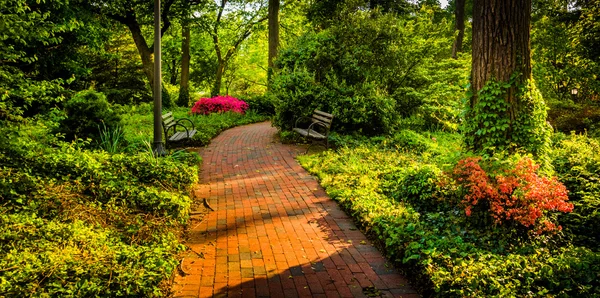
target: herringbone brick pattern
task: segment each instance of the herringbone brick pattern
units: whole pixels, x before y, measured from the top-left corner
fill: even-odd
[[[303,150],[295,146],[280,144],[274,141],[276,130],[266,122],[229,129],[217,137],[202,151],[203,161],[200,186],[195,190],[197,199],[207,198],[215,211],[206,215],[202,222],[190,227],[187,245],[191,250],[183,259],[181,266],[182,275],[176,276],[173,289],[176,297],[362,297],[379,295],[383,297],[419,297],[403,276],[390,266],[382,255],[354,225],[352,219],[346,215],[318,184],[293,158]]]

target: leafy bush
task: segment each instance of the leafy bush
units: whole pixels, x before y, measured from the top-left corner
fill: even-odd
[[[266,93],[262,95],[258,95],[250,97],[244,97],[243,100],[248,104],[249,108],[259,114],[264,115],[271,116],[275,114],[275,108],[274,103],[277,99],[270,93]]]
[[[459,161],[453,170],[452,174],[464,196],[461,202],[467,216],[471,216],[472,209],[481,209],[485,213],[491,216],[497,224],[514,221],[526,227],[535,227],[537,232],[561,230],[561,225],[557,226],[543,215],[548,211],[572,212],[573,204],[568,203],[567,188],[555,178],[539,177],[536,172],[539,167],[529,157],[517,158],[516,162],[510,162],[498,168],[492,168],[494,164],[479,157],[468,157]]]
[[[456,117],[433,107],[442,99],[427,96],[438,92],[446,86],[453,86],[463,83],[453,79],[462,75],[444,75],[444,82],[435,87],[435,92],[427,92],[438,71],[431,71],[422,65],[431,65],[441,61],[444,53],[450,53],[452,38],[449,24],[444,21],[433,21],[433,12],[424,10],[410,18],[372,11],[358,11],[344,15],[339,23],[317,33],[311,32],[304,35],[294,44],[280,51],[276,63],[280,71],[274,76],[272,91],[276,98],[274,124],[283,130],[291,130],[297,117],[309,115],[316,108],[335,115],[333,129],[343,133],[359,132],[366,135],[375,135],[393,131],[400,116],[406,117],[417,112],[418,108],[429,98],[429,110],[423,110],[429,119],[437,117],[446,121],[456,121]],[[457,70],[465,77],[463,70]],[[447,99],[455,99],[455,94]],[[437,126],[437,121],[429,126]]]
[[[575,205],[572,213],[560,217],[560,222],[565,228],[565,232],[572,236],[576,244],[586,246],[597,251],[600,246],[600,235],[597,230],[600,225],[600,157],[600,142],[583,135],[573,134],[557,139],[552,155],[552,163],[559,179],[569,190],[569,199]]]
[[[100,129],[102,123],[107,130],[114,130],[119,125],[120,117],[111,107],[104,94],[91,90],[85,90],[77,93],[65,103],[64,107],[66,114],[66,118],[59,122],[58,132],[63,133],[67,142],[76,138],[85,139],[89,138],[96,139],[100,139]]]
[[[549,121],[556,130],[561,132],[568,133],[572,131],[579,133],[600,129],[600,107],[593,104],[578,104],[567,101],[562,101],[554,103],[548,113]]]
[[[191,114],[207,115],[213,113],[233,112],[235,113],[244,114],[248,108],[248,104],[243,101],[228,95],[224,96],[219,95],[211,98],[202,98],[195,103],[191,110]]]

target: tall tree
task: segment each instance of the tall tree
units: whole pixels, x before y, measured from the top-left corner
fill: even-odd
[[[154,63],[153,58],[154,44],[149,44],[144,36],[142,32],[142,24],[151,23],[153,11],[153,2],[141,0],[129,1],[121,0],[115,1],[99,0],[88,3],[92,10],[97,13],[103,15],[124,25],[128,28],[131,34],[138,51],[143,66],[144,72],[152,89],[154,84]],[[175,0],[166,0],[162,6],[161,13],[162,26],[160,31],[162,37],[171,25],[170,14]],[[164,85],[162,90],[164,106],[168,106],[170,103],[169,95]]]
[[[268,14],[269,46],[268,61],[269,73],[274,66],[274,60],[277,54],[279,45],[279,7],[280,5],[279,0],[269,0],[268,7]]]
[[[531,0],[474,0],[473,12],[472,63],[470,109],[467,114],[467,119],[465,135],[468,145],[475,150],[511,149],[519,147],[535,154],[541,154],[546,146],[549,134],[546,122],[546,110],[545,105],[531,78],[530,39]]]
[[[454,13],[455,15],[455,28],[458,32],[458,33],[454,42],[452,50],[452,57],[456,59],[458,52],[462,52],[462,47],[464,35],[465,27],[465,0],[455,0],[455,9]]]
[[[254,31],[258,25],[267,19],[266,7],[262,1],[255,2],[251,0],[220,0],[215,8],[214,4],[212,13],[205,14],[206,17],[199,19],[198,25],[204,29],[211,37],[213,42],[213,46],[217,57],[217,65],[214,83],[211,91],[211,95],[215,95],[220,94],[223,77],[228,63],[240,46]],[[214,12],[215,19],[210,18]]]
[[[190,62],[191,58],[190,53],[190,27],[188,22],[182,24],[182,49],[181,70],[181,74],[179,95],[177,103],[180,106],[187,107],[189,104],[189,80]]]

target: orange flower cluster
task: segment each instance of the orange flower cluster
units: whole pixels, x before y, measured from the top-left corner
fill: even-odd
[[[515,221],[526,227],[538,226],[538,231],[551,231],[563,228],[547,220],[541,219],[545,211],[572,212],[573,204],[568,203],[567,188],[554,177],[550,178],[537,176],[536,172],[539,167],[531,159],[526,157],[519,160],[514,169],[507,169],[502,173],[498,173],[491,178],[480,165],[481,157],[469,157],[458,162],[453,171],[454,175],[460,186],[468,192],[461,202],[465,207],[465,214],[470,217],[473,207],[483,201],[488,201],[489,211],[496,223],[511,220]]]

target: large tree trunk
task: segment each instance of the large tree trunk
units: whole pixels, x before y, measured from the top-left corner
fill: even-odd
[[[269,42],[268,47],[269,47],[268,60],[268,66],[271,70],[274,66],[274,61],[276,57],[278,52],[279,42],[279,7],[280,5],[279,0],[269,0],[268,13]]]
[[[531,80],[530,39],[531,0],[475,0],[473,8],[473,20],[471,90],[472,94],[465,135],[468,144],[474,150],[515,149],[514,145],[537,155],[547,140],[546,113],[542,98]]]
[[[189,105],[189,76],[190,58],[191,60],[190,51],[190,29],[188,24],[185,24],[182,29],[182,52],[181,73],[180,88],[178,101],[178,105],[186,107]]]
[[[452,52],[452,57],[456,59],[458,52],[462,52],[462,45],[464,36],[465,24],[464,26],[465,6],[465,0],[455,0],[455,20],[456,24],[455,27],[458,31],[458,35],[457,35],[453,45]]]

